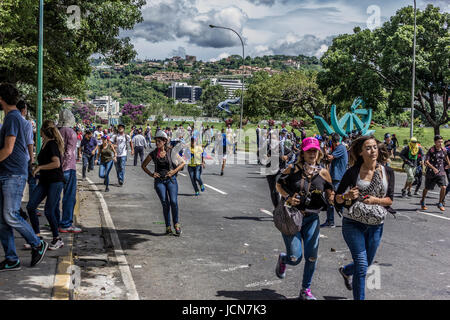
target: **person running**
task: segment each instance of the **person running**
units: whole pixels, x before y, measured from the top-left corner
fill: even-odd
[[[435,146],[431,147],[426,155],[425,160],[425,165],[427,168],[425,179],[425,187],[423,191],[422,198],[420,203],[422,211],[428,209],[425,204],[425,199],[427,194],[429,190],[433,190],[436,184],[441,189],[440,192],[438,207],[441,211],[445,211],[445,201],[446,187],[445,178],[446,174],[445,169],[446,166],[450,166],[450,162],[449,157],[446,150],[443,145],[443,139],[439,134],[434,137]]]
[[[417,165],[414,178],[414,183],[413,181],[412,186],[416,186],[415,187],[414,195],[418,196],[418,192],[422,184],[423,176],[423,164],[424,154],[418,154],[418,158],[417,161],[418,165]],[[418,142],[419,147],[421,147],[421,146]]]
[[[276,187],[281,196],[285,199],[287,204],[300,210],[303,215],[302,225],[301,230],[292,236],[282,234],[283,239],[286,247],[286,253],[280,253],[278,259],[275,270],[277,277],[284,279],[286,274],[286,265],[297,265],[301,262],[304,250],[305,265],[303,275],[302,286],[299,297],[302,300],[316,300],[310,289],[313,276],[316,268],[318,255],[319,244],[320,226],[319,213],[322,208],[326,208],[327,204],[324,198],[324,192],[331,204],[334,196],[331,176],[327,170],[319,167],[320,159],[323,155],[320,149],[320,144],[318,140],[314,138],[304,138],[301,152],[293,168],[286,168],[278,181]]]
[[[64,108],[59,115],[59,124],[58,122],[59,129],[64,145],[64,151],[62,155],[62,167],[64,178],[64,183],[62,205],[62,216],[60,220],[60,216],[59,205],[57,208],[57,215],[59,222],[59,231],[62,233],[81,233],[81,229],[73,225],[74,210],[76,202],[77,187],[76,164],[76,151],[77,137],[76,132],[71,128],[75,125],[75,120],[74,116],[70,110]]]
[[[86,168],[88,172],[94,170],[94,163],[95,157],[98,147],[97,140],[93,136],[91,131],[87,131],[80,145],[80,152],[82,152],[82,180],[86,179]]]
[[[4,111],[5,117],[0,132],[0,241],[4,250],[5,258],[0,264],[0,272],[21,270],[21,264],[17,254],[14,239],[14,229],[20,234],[32,248],[32,256],[30,266],[34,267],[42,261],[48,248],[48,243],[40,239],[35,233],[30,225],[20,216],[19,211],[28,174],[28,164],[29,158],[27,144],[26,119],[25,121],[16,106],[19,100],[19,91],[11,84],[0,83],[0,110]]]
[[[148,145],[146,140],[144,136],[142,134],[142,129],[138,129],[138,134],[133,137],[132,142],[134,149],[134,166],[137,166],[138,156],[140,157],[140,160],[141,166],[144,159],[144,149],[146,149]]]
[[[346,147],[340,143],[341,139],[340,135],[334,132],[331,136],[332,146],[333,152],[328,156],[328,160],[331,161],[330,169],[330,173],[334,190],[337,190],[340,182],[347,169],[348,161],[348,155]],[[330,204],[327,210],[327,218],[325,223],[320,226],[322,227],[328,227],[335,228],[334,219],[334,205]]]
[[[125,126],[121,124],[118,127],[118,133],[111,138],[111,142],[115,145],[115,148],[117,152],[117,162],[115,162],[115,165],[119,186],[122,186],[124,183],[125,173],[125,169],[127,158],[128,143],[130,145],[131,155],[134,155],[134,150],[132,141],[129,135],[125,135]]]
[[[391,135],[388,133],[386,133],[384,137],[384,142],[389,153],[390,157],[392,157],[392,154],[394,146]]]
[[[113,165],[117,160],[117,156],[116,151],[114,145],[110,141],[109,136],[105,135],[102,138],[102,145],[99,146],[99,151],[98,156],[100,160],[99,175],[100,178],[104,179],[104,184],[106,187],[104,192],[109,192],[109,174],[111,170]]]
[[[197,196],[199,196],[199,185],[202,192],[205,192],[205,187],[201,178],[202,170],[205,166],[203,149],[201,145],[195,145],[195,138],[193,137],[191,138],[190,153],[190,161],[188,165],[188,170],[191,181],[194,188],[195,194]]]
[[[446,191],[445,196],[447,196],[450,191],[450,163],[449,165],[445,167],[447,176],[447,180],[448,184],[446,188]],[[445,145],[448,157],[450,158],[450,140],[447,140],[445,143]]]
[[[403,189],[402,190],[402,197],[405,198],[406,196],[410,197],[412,196],[411,191],[412,186],[417,168],[420,164],[418,159],[423,157],[423,151],[421,147],[420,147],[416,138],[412,137],[410,140],[409,145],[402,150],[399,155],[403,162],[403,169],[405,170],[407,178]]]
[[[230,144],[229,140],[227,139],[227,135],[224,128],[222,128],[219,139],[217,139],[219,145],[221,141],[222,143],[222,153],[221,155],[219,151],[219,159],[223,160],[222,161],[221,171],[220,176],[223,176],[224,174],[224,169],[226,164],[227,156],[227,145]]]
[[[80,153],[81,144],[82,139],[83,141],[83,136],[82,131],[78,128],[76,129],[77,139],[77,161],[80,161],[80,157],[81,151]]]
[[[384,218],[388,212],[385,207],[391,206],[393,202],[395,181],[394,171],[389,167],[382,164],[387,162],[386,158],[382,157],[378,149],[378,141],[372,136],[363,136],[352,142],[350,153],[352,166],[345,173],[336,192],[335,201],[337,207],[344,206],[349,210],[343,211],[342,233],[353,258],[353,262],[338,269],[344,279],[346,288],[353,291],[354,300],[365,300],[365,281],[368,267],[372,264],[383,233]]]
[[[38,165],[33,169],[33,176],[40,172],[39,182],[27,204],[27,209],[34,232],[40,236],[39,220],[35,213],[37,208],[42,201],[46,199],[44,212],[50,226],[53,238],[49,246],[49,250],[57,250],[65,245],[59,234],[59,207],[65,180],[62,165],[63,164],[62,157],[64,153],[64,141],[52,120],[45,120],[40,131],[43,138],[43,143],[42,148],[37,157],[38,161]]]
[[[172,155],[171,150],[167,145],[168,139],[167,134],[160,130],[155,136],[155,139],[157,147],[146,157],[141,167],[150,177],[154,178],[154,187],[161,202],[166,226],[166,234],[172,236],[173,232],[171,227],[170,214],[172,210],[172,219],[175,230],[175,236],[181,236],[181,227],[179,222],[178,203],[178,192],[177,173],[184,167],[185,163],[183,159],[177,154]],[[148,170],[147,166],[152,160],[155,164],[155,170],[153,173]],[[177,159],[178,165],[177,167],[172,159]]]

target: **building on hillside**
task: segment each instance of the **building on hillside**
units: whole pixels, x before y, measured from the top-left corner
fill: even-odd
[[[221,85],[226,91],[230,99],[235,97],[235,94],[234,94],[236,90],[242,90],[242,80],[240,79],[224,79],[212,78],[210,81],[211,85]],[[244,92],[246,89],[246,85],[244,82]]]
[[[176,101],[190,103],[194,103],[200,99],[202,92],[202,88],[198,86],[191,86],[186,83],[178,82],[173,82],[171,86],[169,86],[167,96],[176,100]]]
[[[96,111],[96,116],[101,118],[104,119],[108,119],[109,116],[113,116],[121,114],[120,113],[120,104],[119,102],[114,100],[111,96],[100,96],[102,97],[97,97],[93,100],[89,102],[94,106],[94,107]]]
[[[144,77],[144,80],[149,82],[154,81],[169,83],[172,82],[178,82],[178,81],[191,78],[191,76],[189,73],[173,72],[162,71],[160,72],[156,72],[151,75],[147,76]]]
[[[190,63],[193,63],[197,61],[196,56],[194,56],[186,55],[185,60]]]
[[[76,101],[74,98],[69,97],[65,97],[63,98],[62,99],[63,103],[66,104],[70,105],[74,105]]]

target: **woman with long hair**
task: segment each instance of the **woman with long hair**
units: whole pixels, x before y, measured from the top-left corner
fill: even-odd
[[[164,131],[160,130],[155,136],[156,145],[156,149],[149,154],[144,161],[141,167],[146,173],[154,179],[154,187],[161,202],[166,226],[166,234],[170,235],[173,234],[171,226],[170,215],[170,211],[172,211],[172,219],[175,230],[175,236],[181,236],[181,228],[178,215],[178,203],[177,199],[178,195],[178,185],[176,177],[178,172],[184,167],[185,161],[177,154],[172,154],[172,149],[167,145],[168,137]],[[153,160],[155,164],[155,170],[153,173],[148,170],[147,165]],[[176,158],[178,165],[175,165],[174,161]]]
[[[394,171],[386,165],[390,154],[379,150],[380,143],[372,136],[363,136],[352,142],[350,150],[350,156],[353,166],[346,171],[336,192],[335,202],[339,208],[343,206],[348,209],[343,211],[342,230],[343,236],[352,254],[353,262],[338,269],[343,277],[348,290],[353,290],[353,296],[355,300],[365,300],[365,281],[368,267],[372,264],[382,236],[385,216],[388,212],[386,208],[391,206],[393,202],[395,180]]]
[[[289,167],[283,172],[276,185],[277,190],[286,201],[287,204],[300,210],[303,216],[301,230],[294,235],[288,235],[282,234],[283,239],[286,246],[286,253],[280,253],[276,267],[276,275],[283,280],[285,276],[286,265],[298,265],[302,259],[302,246],[304,251],[305,263],[303,275],[302,287],[299,298],[302,300],[316,300],[310,288],[317,261],[319,244],[320,226],[319,213],[322,209],[327,208],[326,196],[331,204],[334,196],[331,177],[328,171],[320,166],[320,162],[323,155],[321,151],[320,144],[318,140],[314,138],[305,138],[302,144],[302,148],[299,156],[293,168]]]
[[[99,147],[98,159],[100,159],[99,177],[104,179],[104,183],[106,187],[104,192],[109,192],[109,174],[114,164],[117,160],[117,154],[114,146],[111,142],[109,136],[105,135],[102,138],[102,143]]]
[[[33,170],[33,176],[39,173],[39,182],[31,196],[27,205],[27,209],[33,229],[38,236],[40,237],[39,220],[36,214],[36,210],[40,203],[46,198],[45,209],[45,215],[50,225],[53,237],[53,239],[49,247],[51,251],[63,247],[64,243],[59,235],[58,227],[60,218],[58,213],[58,209],[60,202],[60,198],[64,185],[64,176],[62,168],[62,156],[64,153],[64,143],[61,135],[54,122],[50,120],[45,120],[40,131],[43,138],[43,143],[42,148],[37,157],[38,164]]]

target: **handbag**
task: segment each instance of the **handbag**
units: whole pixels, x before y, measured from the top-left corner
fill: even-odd
[[[294,235],[300,231],[302,226],[303,220],[303,213],[299,209],[290,206],[286,204],[286,200],[282,199],[274,210],[273,213],[274,223],[276,227],[282,234],[290,236]],[[303,191],[304,181],[303,177],[301,183],[302,184],[301,188]],[[311,179],[308,185],[308,193],[311,186]]]
[[[384,190],[382,181],[381,177],[379,173],[380,168],[378,167],[374,174],[370,185],[365,188],[360,189],[360,195],[358,200],[349,208],[348,212],[344,214],[347,218],[369,225],[379,225],[383,223],[388,212],[385,207],[375,204],[367,204],[363,202],[365,196],[369,195],[374,196],[380,198],[384,196]]]

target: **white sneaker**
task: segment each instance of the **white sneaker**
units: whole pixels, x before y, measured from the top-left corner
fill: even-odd
[[[49,248],[47,249],[52,250],[56,250],[64,246],[64,244],[61,238],[55,238],[55,240],[54,238],[50,244],[49,243]]]

